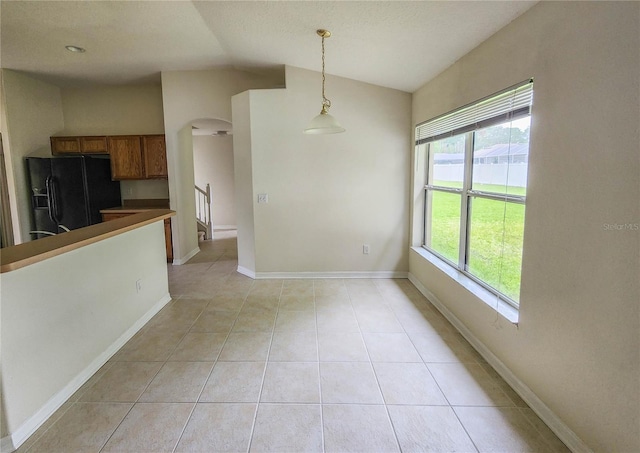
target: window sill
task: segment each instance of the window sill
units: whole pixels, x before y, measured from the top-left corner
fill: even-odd
[[[461,286],[470,292],[478,299],[503,316],[505,319],[514,324],[518,324],[519,314],[517,309],[500,299],[494,294],[471,279],[438,257],[422,247],[411,247],[411,249],[421,257],[436,267]]]

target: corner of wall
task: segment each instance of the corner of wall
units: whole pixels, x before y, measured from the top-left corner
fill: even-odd
[[[7,179],[12,210],[12,220],[14,227],[14,238],[16,243],[30,241],[31,210],[30,191],[28,185],[24,157],[36,151],[50,153],[50,144],[49,137],[64,128],[64,121],[60,87],[32,78],[25,74],[10,70],[3,70],[2,82],[4,97],[4,109],[6,125],[7,139],[4,144],[6,148],[7,160],[7,172],[12,174]]]
[[[233,139],[234,165],[234,176],[236,203],[237,236],[238,248],[238,268],[246,275],[255,274],[256,268],[255,245],[255,232],[253,202],[253,181],[251,127],[250,108],[250,92],[243,92],[232,97],[232,112],[234,132]]]

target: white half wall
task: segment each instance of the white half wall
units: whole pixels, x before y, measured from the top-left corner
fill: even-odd
[[[519,321],[516,326],[496,316],[495,312],[415,252],[410,255],[410,273],[432,294],[581,440],[570,446],[576,450],[640,452],[640,281],[638,277],[640,266],[640,161],[639,157],[640,91],[640,2],[540,2],[417,91],[413,97],[413,123],[422,122],[529,78],[534,77],[534,91]],[[412,202],[417,206],[423,191],[416,182]],[[417,246],[422,231],[415,221],[412,242]],[[420,174],[423,162],[411,174]]]
[[[199,136],[193,135],[193,142],[195,184],[204,189],[207,183],[210,183],[212,200],[211,215],[214,228],[224,225],[236,225],[235,187],[234,180],[233,136]]]
[[[321,75],[317,72],[286,66],[286,89],[253,91],[249,93],[250,120],[241,124],[234,118],[234,135],[250,133],[253,194],[251,204],[254,213],[255,257],[255,273],[337,272],[408,272],[409,221],[409,194],[411,94],[339,77],[327,76],[327,92],[333,103],[331,112],[346,129],[345,133],[330,135],[304,135],[303,130],[311,119],[318,114],[321,106],[320,89]],[[268,194],[268,203],[256,203],[259,193]],[[238,229],[238,242],[243,242],[243,229]],[[370,254],[363,254],[363,244],[369,245]],[[241,130],[242,126],[251,128],[249,132]]]
[[[169,300],[163,220],[154,223],[0,275],[2,289],[1,346],[2,368],[2,419],[16,448],[61,405],[149,319]],[[136,292],[136,280],[142,280],[142,291]]]

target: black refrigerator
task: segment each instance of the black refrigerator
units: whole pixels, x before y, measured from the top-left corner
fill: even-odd
[[[107,157],[87,156],[75,156],[71,157],[27,157],[26,161],[32,200],[33,222],[32,236],[37,239],[101,222],[100,210],[121,205],[120,182],[111,180],[110,161]]]

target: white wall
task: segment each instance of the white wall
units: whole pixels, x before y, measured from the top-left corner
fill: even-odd
[[[154,223],[1,275],[2,295],[1,341],[3,418],[16,446],[22,442],[60,405],[114,353],[158,310],[169,300],[163,221]],[[135,291],[137,279],[142,279],[142,292]]]
[[[413,124],[436,116],[533,76],[535,81],[524,243],[520,318],[518,327],[497,319],[494,312],[416,253],[411,253],[410,272],[425,286],[589,447],[596,451],[640,452],[640,371],[639,260],[640,234],[636,229],[608,230],[606,224],[638,224],[640,220],[639,97],[640,4],[636,2],[541,2],[417,91],[413,98]],[[421,192],[417,181],[412,205],[419,211]],[[419,244],[420,228],[414,224],[412,244]]]
[[[250,92],[250,123],[256,265],[257,274],[313,272],[374,273],[405,273],[408,269],[409,218],[410,118],[411,94],[338,77],[327,76],[327,93],[334,104],[330,111],[346,129],[346,133],[331,135],[306,135],[301,132],[312,118],[318,114],[321,106],[320,88],[321,78],[319,73],[286,66],[287,89],[255,91]],[[268,204],[257,204],[257,193],[268,193]],[[370,255],[363,255],[363,244],[370,244]],[[234,134],[238,134],[240,125],[234,119]],[[239,228],[239,242],[243,231]]]
[[[8,177],[10,201],[12,208],[12,219],[16,244],[30,240],[31,220],[31,199],[24,157],[34,152],[50,155],[50,137],[62,129],[64,124],[60,89],[55,86],[27,76],[19,72],[4,69],[2,80],[4,93],[6,122],[6,131],[2,130],[7,162],[7,171],[12,176]]]
[[[236,200],[238,260],[238,270],[247,275],[254,277],[256,266],[255,247],[254,194],[252,160],[250,97],[251,92],[247,91],[232,97],[234,133],[233,137],[234,157],[234,176]]]
[[[98,85],[74,88],[65,86],[61,91],[65,128],[56,135],[125,135],[164,134],[164,117],[162,101],[162,88],[160,84],[148,84],[146,85],[134,85],[114,86]],[[169,198],[168,182],[164,180],[121,181],[122,199],[164,199]]]
[[[207,183],[211,185],[212,207],[212,221],[215,228],[236,226],[235,198],[233,136],[194,136],[193,141],[195,184],[204,189]]]
[[[177,231],[176,224],[184,225],[173,237],[175,262],[181,262],[198,250],[194,195],[193,152],[179,147],[178,132],[197,119],[219,119],[231,122],[231,96],[252,88],[264,88],[282,85],[282,78],[271,78],[232,69],[217,69],[201,71],[174,71],[162,73],[162,91],[165,116],[164,121],[167,146],[169,174],[169,185],[171,208],[177,212],[172,221],[173,231]]]
[[[191,212],[195,213],[195,201],[193,153],[193,140],[191,126],[187,124],[178,132],[176,147],[177,153],[181,161],[180,165],[176,166],[173,175],[175,180],[184,182],[189,181],[193,183],[180,186],[181,191],[177,198],[182,213]],[[174,228],[172,232],[174,247],[174,263],[178,264],[182,264],[197,252],[199,248],[196,243],[195,249],[192,245],[192,238],[197,236],[197,226],[192,216],[183,215],[176,217],[172,224]],[[177,258],[175,252],[176,238],[178,242],[179,249],[189,251],[187,255],[178,255]],[[172,207],[175,200],[171,199]]]

